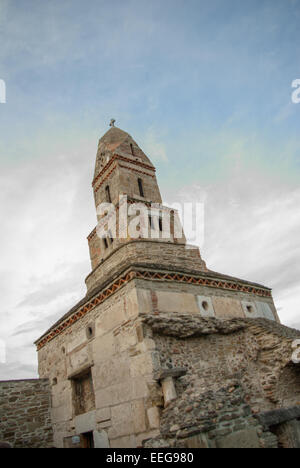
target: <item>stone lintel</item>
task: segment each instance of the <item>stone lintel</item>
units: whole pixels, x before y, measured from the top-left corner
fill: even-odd
[[[161,381],[169,377],[178,378],[183,376],[186,375],[188,369],[184,368],[177,367],[177,368],[166,369],[162,369],[158,372],[156,373],[155,378],[156,380]]]
[[[72,372],[73,373],[68,374],[68,380],[73,380],[71,379],[79,378],[83,376],[94,366],[94,362],[92,361],[87,364],[84,365]]]

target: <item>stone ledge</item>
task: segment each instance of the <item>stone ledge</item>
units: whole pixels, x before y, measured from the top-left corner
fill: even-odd
[[[178,368],[162,369],[155,374],[155,379],[159,381],[160,381],[167,378],[168,377],[178,378],[183,376],[186,375],[187,371],[187,369],[186,368],[182,368],[176,367]]]
[[[193,315],[176,314],[176,316],[172,316],[164,314],[156,315],[150,315],[143,314],[142,316],[143,322],[151,327],[154,333],[172,337],[185,338],[198,337],[203,335],[216,334],[218,333],[223,334],[230,334],[245,329],[247,326],[246,319],[237,319],[223,320],[215,318],[206,318],[199,316]]]
[[[287,422],[300,418],[300,406],[295,406],[297,407],[283,408],[279,409],[261,413],[255,416],[265,428],[269,427],[278,425]]]
[[[225,319],[185,314],[161,314],[157,315],[151,314],[140,314],[141,318],[146,325],[150,326],[154,333],[161,335],[179,338],[186,338],[199,337],[204,335],[217,334],[221,334],[225,335],[234,333],[248,328],[252,331],[259,331],[269,332],[288,340],[300,337],[300,331],[285,326],[263,318],[231,318]]]

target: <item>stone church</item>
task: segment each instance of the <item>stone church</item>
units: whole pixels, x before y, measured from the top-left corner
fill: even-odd
[[[178,230],[179,217],[177,211],[163,206],[154,166],[130,135],[116,127],[112,120],[111,127],[99,141],[94,176],[92,183],[98,224],[88,237],[91,265],[91,272],[86,279],[87,295],[36,341],[40,379],[50,384],[53,446],[65,448],[95,447],[126,448],[144,447],[255,448],[300,447],[300,359],[293,359],[300,332],[281,325],[272,297],[271,288],[216,272],[208,269],[197,247],[187,245],[184,233]],[[134,217],[133,206],[147,211],[136,230],[147,231],[148,235],[133,235],[128,228]],[[98,210],[103,203],[110,204],[117,234],[113,232],[109,215]],[[163,218],[169,220],[169,234],[164,236]],[[121,202],[126,196],[126,212]]]

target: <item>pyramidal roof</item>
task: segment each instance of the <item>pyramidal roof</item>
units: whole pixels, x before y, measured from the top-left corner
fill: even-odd
[[[97,176],[103,166],[103,161],[110,157],[114,154],[117,154],[131,159],[138,160],[153,167],[152,163],[129,134],[119,128],[112,126],[100,139],[98,144],[98,148],[96,160],[95,172],[95,176]]]

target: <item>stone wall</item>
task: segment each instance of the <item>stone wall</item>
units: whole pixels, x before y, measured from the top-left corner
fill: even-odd
[[[216,391],[201,392],[201,388],[191,387],[191,391],[186,393],[185,397],[172,402],[167,408],[162,411],[161,422],[161,436],[144,442],[145,448],[158,447],[191,448],[277,448],[277,438],[270,431],[265,429],[253,415],[250,407],[245,400],[245,394],[237,381],[231,380]]]
[[[238,380],[245,392],[246,399],[255,412],[265,411],[273,408],[294,406],[300,403],[300,374],[298,366],[293,365],[291,358],[293,350],[291,342],[300,337],[300,332],[264,319],[242,319],[220,320],[212,318],[203,318],[199,316],[178,315],[171,317],[167,315],[153,316],[147,315],[143,320],[151,325],[162,368],[187,368],[187,374],[178,381],[178,385],[191,384],[205,390],[218,390],[223,384],[226,379],[238,376]],[[180,386],[178,390],[180,394],[183,390]]]
[[[15,448],[46,448],[53,447],[53,434],[51,422],[51,411],[50,389],[48,379],[42,379],[40,380],[0,381],[0,440],[10,443]]]
[[[116,274],[132,265],[140,264],[144,266],[148,265],[150,267],[160,265],[161,269],[166,268],[176,270],[176,266],[179,271],[186,269],[190,271],[201,272],[206,272],[207,268],[200,256],[198,248],[186,249],[185,245],[181,244],[167,244],[163,241],[141,240],[137,240],[128,242],[122,245],[116,250],[99,265],[90,273],[86,279],[87,290],[90,291],[97,285],[109,278],[113,278]]]

